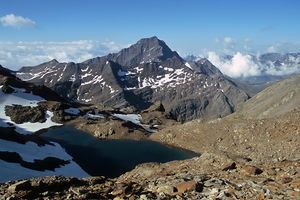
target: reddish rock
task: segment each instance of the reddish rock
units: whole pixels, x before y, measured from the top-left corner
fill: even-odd
[[[180,194],[191,191],[196,191],[201,192],[203,187],[203,184],[201,183],[197,183],[194,181],[190,181],[186,182],[182,182],[178,184],[177,184],[176,188],[177,188],[179,194]]]
[[[260,169],[254,166],[246,165],[248,166],[245,166],[244,170],[248,173],[252,175],[257,175],[262,173],[263,171]]]
[[[296,197],[300,197],[300,192],[298,191],[294,191],[292,194],[292,196]]]
[[[295,180],[291,182],[291,185],[295,187],[300,188],[300,180]]]

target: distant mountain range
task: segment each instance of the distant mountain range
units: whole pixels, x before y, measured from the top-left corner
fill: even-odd
[[[237,79],[244,80],[252,82],[264,82],[283,79],[287,77],[295,74],[300,73],[300,53],[288,53],[284,54],[276,53],[266,53],[258,56],[250,55],[244,55],[250,57],[250,61],[249,65],[255,65],[255,69],[260,75],[242,77],[236,77]],[[227,63],[225,64],[231,63],[234,56],[230,55],[224,55],[219,57],[222,64]],[[198,56],[192,55],[185,56],[185,60],[192,61],[196,61],[202,58]],[[212,60],[210,61],[213,63],[215,62]],[[216,66],[221,67],[222,66]]]
[[[174,118],[181,122],[201,117],[210,118],[223,117],[235,111],[237,106],[245,101],[249,98],[248,94],[239,88],[229,79],[222,74],[219,70],[206,59],[201,59],[197,61],[186,61],[179,56],[177,52],[173,51],[162,41],[155,37],[140,39],[137,43],[116,53],[101,57],[94,58],[81,63],[60,63],[55,60],[31,67],[23,67],[17,72],[17,76],[22,79],[37,84],[43,84],[51,88],[64,98],[80,103],[91,104],[100,103],[117,108],[121,108],[129,106],[133,106],[139,109],[144,109],[157,101],[161,101]]]

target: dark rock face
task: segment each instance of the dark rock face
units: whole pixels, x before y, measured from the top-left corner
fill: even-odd
[[[11,76],[12,77],[13,76],[13,72],[12,71],[8,69],[3,67],[0,65],[0,74],[4,76]]]
[[[14,131],[15,128],[13,127],[0,127],[0,139],[10,141],[16,142],[20,144],[25,144],[29,141],[36,143],[39,146],[43,146],[47,144],[49,145],[53,145],[50,142],[36,135],[30,134],[26,135],[20,134]]]
[[[13,105],[11,106],[5,106],[5,114],[10,117],[12,121],[18,124],[19,124],[27,122],[35,123],[36,122],[41,122],[41,123],[46,121],[45,115],[45,111],[39,106],[35,107],[26,106],[18,105]]]
[[[129,106],[133,106],[138,109],[146,109],[154,103],[158,101],[162,103],[167,111],[171,113],[178,121],[186,121],[201,117],[208,118],[223,117],[235,111],[236,107],[248,99],[248,95],[235,85],[228,79],[213,65],[206,59],[201,59],[195,63],[191,61],[187,62],[180,57],[177,53],[173,51],[162,41],[155,37],[142,39],[135,44],[117,53],[88,60],[82,63],[59,63],[55,60],[33,67],[24,67],[17,73],[18,77],[36,84],[43,84],[57,92],[61,97],[66,98],[75,102],[91,104],[98,103],[117,108],[124,108]]]
[[[9,94],[15,91],[14,90],[14,89],[9,86],[10,85],[4,84],[2,88],[2,91],[7,94]]]
[[[59,167],[70,163],[70,161],[66,161],[58,158],[52,157],[48,157],[42,160],[35,159],[34,162],[30,162],[24,161],[20,155],[18,153],[14,152],[6,152],[0,151],[0,159],[11,163],[18,163],[22,166],[29,169],[41,171],[49,170],[53,171],[56,169],[54,168],[59,168]]]

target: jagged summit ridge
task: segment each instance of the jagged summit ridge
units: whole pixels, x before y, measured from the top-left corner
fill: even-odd
[[[134,67],[140,64],[154,62],[159,62],[167,60],[167,59],[175,57],[182,61],[183,60],[176,51],[173,51],[168,47],[164,41],[160,40],[155,36],[148,38],[144,38],[140,40],[136,43],[127,48],[123,49],[117,53],[109,54],[106,56],[89,59],[83,63],[95,63],[93,62],[99,63],[99,62],[103,63],[109,60],[117,63],[123,66],[130,66]]]

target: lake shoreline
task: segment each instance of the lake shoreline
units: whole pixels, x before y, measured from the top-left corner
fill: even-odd
[[[40,135],[41,138],[58,143],[65,149],[68,154],[72,156],[74,161],[80,165],[86,172],[93,176],[97,176],[101,175],[109,177],[117,177],[133,169],[139,164],[153,162],[163,163],[175,160],[189,159],[200,155],[192,152],[164,145],[157,142],[145,139],[136,141],[137,140],[131,140],[127,138],[123,139],[105,140],[100,140],[85,132],[76,129],[72,126],[64,126],[57,129],[50,129],[46,132]],[[110,173],[110,170],[120,171],[123,173],[114,172]],[[99,169],[93,166],[97,164],[100,170],[96,172]],[[103,158],[104,163],[99,161]],[[108,169],[108,174],[104,171]],[[106,165],[111,167],[105,167]],[[115,173],[115,175],[111,174]]]

